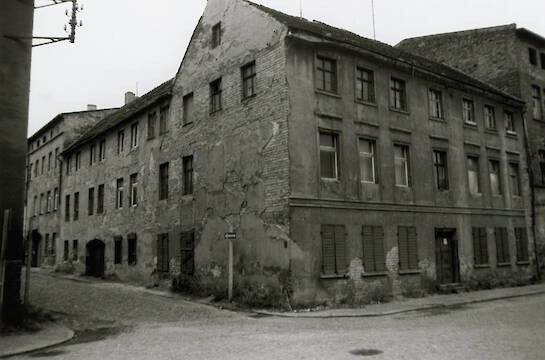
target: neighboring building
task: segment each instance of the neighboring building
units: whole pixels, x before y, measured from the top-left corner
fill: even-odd
[[[288,295],[292,302],[300,304],[367,296],[379,292],[400,294],[427,286],[492,279],[531,278],[532,239],[525,216],[529,195],[521,116],[523,101],[449,67],[324,24],[293,17],[244,0],[209,0],[175,78],[101,121],[62,154],[68,160],[81,153],[82,168],[65,167],[63,171],[61,242],[67,249],[67,258],[74,259],[80,272],[96,275],[116,275],[124,280],[147,281],[154,276],[199,282],[200,286],[217,292],[226,290],[228,249],[225,232],[235,232],[234,249],[235,289],[264,294]],[[506,120],[515,124],[505,132]]]
[[[64,147],[80,135],[84,131],[108,114],[114,111],[113,109],[96,110],[91,104],[87,111],[64,113],[58,115],[28,139],[27,166],[26,201],[24,225],[25,235],[31,237],[32,245],[31,266],[55,265],[56,248],[54,245],[60,234],[58,209],[60,202],[61,181],[62,175],[60,171],[61,165],[60,155]]]
[[[542,269],[545,261],[545,38],[524,28],[517,28],[516,24],[433,35],[403,40],[397,47],[454,67],[491,84],[526,101],[525,122],[527,126],[527,131],[531,168],[533,175],[533,190],[535,205],[536,237]],[[509,131],[510,123],[505,124]]]

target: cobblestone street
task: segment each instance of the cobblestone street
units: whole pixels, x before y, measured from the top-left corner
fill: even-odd
[[[53,276],[42,270],[32,273],[32,302],[58,314],[60,320],[73,327],[79,335],[72,343],[17,358],[51,357],[57,359],[181,359],[350,359],[365,356],[381,359],[542,359],[545,348],[543,340],[545,329],[545,295],[539,295],[484,303],[456,308],[432,310],[387,317],[340,319],[306,319],[266,317],[262,318],[248,314],[216,309],[212,307],[158,295],[138,287],[101,281],[70,280]]]

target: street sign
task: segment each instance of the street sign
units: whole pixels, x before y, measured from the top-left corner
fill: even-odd
[[[236,233],[230,232],[226,233],[225,234],[224,236],[225,240],[236,240]]]

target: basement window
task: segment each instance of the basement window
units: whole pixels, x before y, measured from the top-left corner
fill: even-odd
[[[221,44],[221,22],[218,22],[217,24],[212,27],[212,32],[211,47],[212,49],[215,48]]]

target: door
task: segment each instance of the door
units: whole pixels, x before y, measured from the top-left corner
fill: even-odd
[[[457,283],[459,280],[459,267],[457,243],[455,235],[455,230],[449,229],[436,229],[435,233],[436,253],[436,262],[437,280],[442,284]]]
[[[37,230],[33,230],[35,231],[32,231],[32,237],[31,258],[31,265],[32,267],[36,267],[40,266],[40,250],[41,236]]]
[[[86,248],[86,271],[87,275],[98,277],[104,277],[104,259],[105,245],[101,240],[95,239],[87,243]]]

